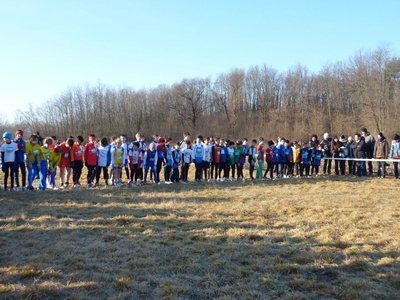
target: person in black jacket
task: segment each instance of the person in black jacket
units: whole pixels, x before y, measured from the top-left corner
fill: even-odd
[[[320,143],[321,147],[322,147],[323,155],[324,158],[331,158],[332,156],[331,149],[330,151],[332,138],[330,137],[329,133],[325,133],[323,137],[323,139]],[[324,159],[323,172],[324,175],[330,175],[331,171],[331,166],[332,160],[330,159]]]
[[[355,135],[355,140],[353,146],[354,154],[355,158],[364,159],[366,150],[365,149],[366,146],[364,137],[360,136],[362,135],[358,133],[356,134]],[[362,176],[366,176],[366,165],[365,161],[356,161],[357,171],[357,176],[361,177]]]

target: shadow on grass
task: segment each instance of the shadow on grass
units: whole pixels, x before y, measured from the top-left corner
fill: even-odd
[[[193,205],[207,202],[228,205],[231,200],[221,197],[209,199],[200,195],[176,199],[145,195],[145,199],[140,199],[141,193],[154,190],[151,186],[134,189],[52,192],[40,197],[40,193],[19,194],[1,198],[2,205],[7,209],[0,212],[0,250],[0,293],[7,299],[51,299],[62,298],[85,299],[156,299],[165,298],[198,299],[233,298],[260,299],[270,298],[359,299],[365,298],[386,299],[397,299],[400,286],[398,257],[400,250],[381,250],[383,244],[365,243],[345,243],[341,242],[323,243],[313,238],[298,236],[294,225],[274,221],[280,216],[270,216],[269,222],[264,224],[249,223],[244,217],[235,219],[232,213],[209,214],[206,218],[185,206],[175,208],[174,203]],[[176,187],[153,187],[156,193],[172,193]],[[204,188],[201,184],[189,188],[201,192]],[[361,250],[365,244],[376,251]],[[281,181],[296,185],[302,181]],[[273,182],[261,182],[256,184],[280,184]],[[181,194],[189,186],[182,187]],[[149,207],[141,207],[145,202]],[[228,188],[239,188],[233,185]]]

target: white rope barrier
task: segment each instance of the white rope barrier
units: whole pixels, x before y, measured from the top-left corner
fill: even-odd
[[[348,161],[364,161],[369,162],[367,161],[376,162],[400,162],[400,159],[379,159],[371,158],[373,159],[363,158],[339,158],[327,157],[323,157],[323,159],[327,160],[331,160]]]

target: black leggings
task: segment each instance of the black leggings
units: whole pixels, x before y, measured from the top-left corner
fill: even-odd
[[[107,180],[109,179],[108,168],[106,167],[101,167],[97,166],[96,169],[96,182],[98,185],[101,173],[102,169],[103,171],[103,175],[104,179],[106,182],[106,184],[108,184]]]
[[[17,166],[15,170],[15,182],[17,187],[19,187],[19,170],[21,170],[22,182],[22,187],[25,187],[26,185],[26,175],[27,175],[26,171],[26,167],[24,162],[17,162]]]
[[[73,183],[76,184],[80,184],[79,181],[82,173],[83,163],[82,161],[74,161],[73,174]]]
[[[11,179],[11,187],[13,190],[14,186],[14,167],[13,169],[14,162],[5,162],[7,163],[3,163],[3,169],[5,165],[4,185],[4,188],[7,189],[7,184],[8,178],[10,175]]]
[[[87,183],[89,184],[93,182],[95,178],[96,174],[96,166],[87,166],[88,171],[87,178]]]

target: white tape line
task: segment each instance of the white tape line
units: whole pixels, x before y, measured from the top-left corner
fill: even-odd
[[[335,158],[323,157],[323,159],[328,160],[339,160],[344,161],[367,161],[384,162],[399,162],[400,164],[400,159],[377,159],[359,158]]]

